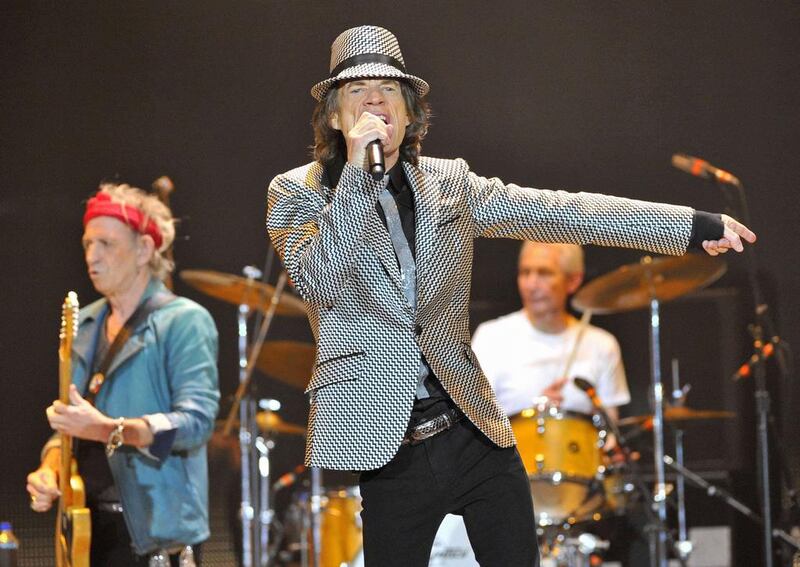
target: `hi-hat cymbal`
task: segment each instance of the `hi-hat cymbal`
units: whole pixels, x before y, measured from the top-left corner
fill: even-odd
[[[290,341],[266,341],[263,345],[256,361],[256,368],[268,375],[297,389],[304,390],[311,376],[317,349],[313,344]]]
[[[665,408],[664,413],[664,421],[668,422],[689,421],[716,419],[727,419],[735,417],[736,413],[722,410],[696,410],[683,406],[670,406]],[[647,428],[647,424],[652,422],[653,415],[641,415],[623,418],[618,421],[618,425],[622,426],[643,425]]]
[[[256,423],[260,431],[264,433],[274,432],[272,433],[295,435],[305,435],[306,431],[304,427],[283,420],[277,413],[270,411],[259,411],[256,415]],[[223,433],[226,420],[220,419],[216,421],[216,430]],[[236,435],[240,424],[239,420],[235,419],[232,424],[231,435]]]
[[[591,310],[595,314],[615,313],[647,307],[653,298],[664,302],[708,285],[723,275],[726,270],[726,263],[721,259],[702,254],[688,254],[680,257],[660,258],[653,259],[647,256],[642,263],[625,265],[588,283],[572,298],[572,306],[579,311]]]
[[[274,287],[265,283],[226,273],[208,270],[182,270],[179,274],[182,280],[199,291],[216,298],[235,305],[246,304],[252,308],[268,311],[275,289]],[[276,314],[290,316],[304,316],[306,312],[304,302],[284,289],[276,310]]]
[[[259,411],[256,415],[256,421],[260,430],[266,433],[272,432],[281,434],[296,435],[305,435],[306,431],[304,427],[289,422],[283,421],[277,413],[270,411]]]

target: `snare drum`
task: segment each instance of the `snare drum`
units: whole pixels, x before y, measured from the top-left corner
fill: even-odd
[[[517,447],[529,476],[538,523],[543,526],[580,520],[603,505],[602,481],[604,471],[602,451],[605,435],[591,416],[562,410],[548,403],[541,403],[510,418],[517,443]]]

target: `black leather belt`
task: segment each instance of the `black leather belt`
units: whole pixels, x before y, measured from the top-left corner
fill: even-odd
[[[422,422],[408,429],[403,439],[402,444],[417,444],[426,439],[434,436],[449,429],[464,417],[463,412],[456,408],[451,408],[446,411],[432,418]]]

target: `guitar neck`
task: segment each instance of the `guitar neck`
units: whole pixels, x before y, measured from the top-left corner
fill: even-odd
[[[70,482],[72,451],[72,437],[64,433],[60,433],[60,453],[59,488],[63,496],[68,498],[70,490]],[[64,405],[69,405],[69,387],[71,383],[71,361],[69,356],[60,358],[59,365],[59,399]]]
[[[72,379],[72,367],[71,363],[73,340],[77,334],[78,318],[78,302],[77,295],[73,292],[69,292],[62,307],[62,317],[60,339],[58,354],[59,358],[59,401],[65,405],[69,405],[69,390]],[[71,495],[70,486],[71,463],[72,457],[72,437],[61,432],[60,436],[60,458],[59,485],[62,495],[62,500],[69,500]]]

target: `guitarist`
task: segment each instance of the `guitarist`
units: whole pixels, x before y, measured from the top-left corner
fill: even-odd
[[[174,220],[169,209],[155,197],[126,185],[104,184],[86,206],[82,241],[90,280],[103,298],[81,310],[78,333],[73,346],[73,380],[67,405],[55,400],[45,413],[54,431],[72,436],[75,440],[79,474],[84,478],[92,525],[91,566],[147,566],[152,554],[167,553],[175,566],[181,553],[185,556],[192,554],[199,565],[199,544],[209,537],[206,445],[218,411],[217,330],[207,310],[192,301],[172,295],[162,283],[174,265],[163,255],[175,238]],[[59,449],[57,435],[44,446],[40,467],[27,477],[32,509],[41,513],[49,509],[58,497]]]

